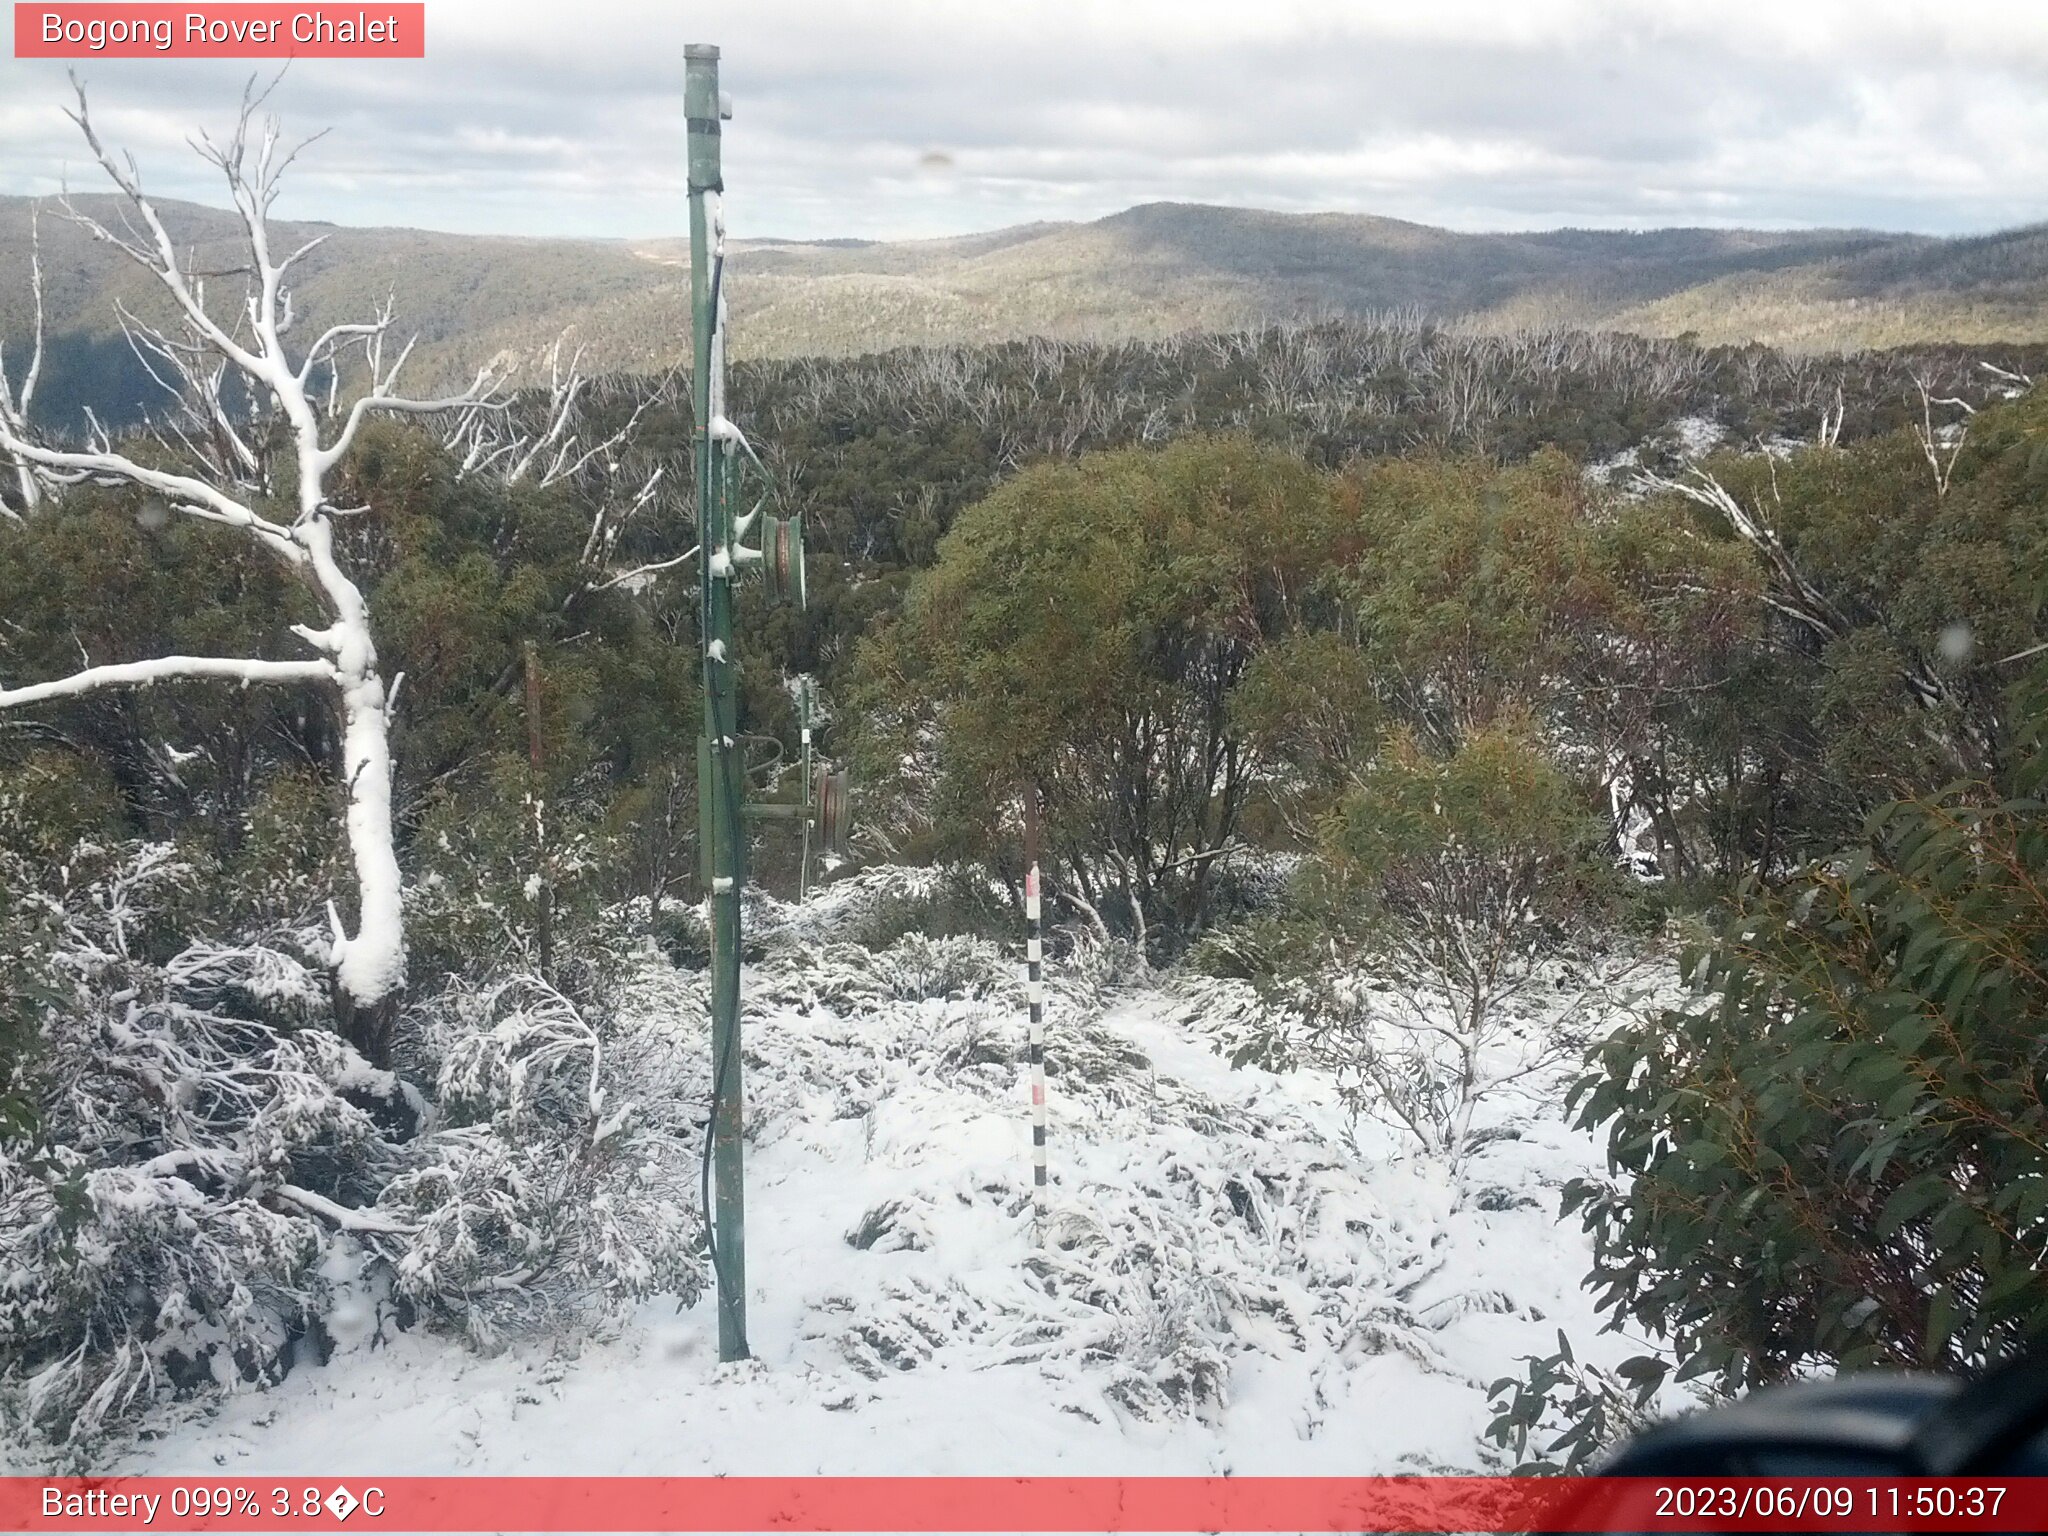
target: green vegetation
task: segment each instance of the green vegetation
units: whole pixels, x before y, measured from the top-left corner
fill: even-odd
[[[1407,322],[1306,327],[1139,346],[1030,345],[754,366],[739,379],[784,489],[823,542],[806,613],[746,609],[743,729],[790,744],[787,672],[822,676],[830,757],[861,757],[867,849],[950,868],[917,902],[871,914],[874,931],[997,923],[990,893],[1016,874],[1016,795],[1043,790],[1056,919],[1260,983],[1283,1021],[1241,1054],[1329,1064],[1360,1112],[1390,1121],[1455,1167],[1469,1150],[1479,1096],[1594,1043],[1580,1114],[1611,1137],[1613,1181],[1578,1191],[1610,1317],[1670,1334],[1682,1373],[1733,1386],[1837,1362],[1974,1363],[2044,1323],[2042,981],[2041,694],[2013,690],[2039,640],[2048,569],[2048,404],[1997,400],[1961,353],[1795,362],[1757,351],[1565,336],[1478,340]],[[690,582],[593,590],[586,496],[465,481],[430,436],[396,425],[365,434],[346,471],[348,557],[364,575],[385,667],[407,675],[398,715],[399,815],[419,1007],[537,958],[537,877],[553,894],[558,955],[616,954],[625,926],[688,952],[698,940],[669,902],[690,888],[696,666]],[[292,690],[194,686],[88,696],[10,715],[0,741],[1,1092],[38,1078],[32,1049],[76,994],[201,939],[316,934],[335,849],[336,745],[325,707]],[[0,534],[0,674],[12,681],[179,650],[239,654],[305,616],[290,584],[127,495],[85,488]],[[1714,457],[1658,495],[1623,496],[1583,468],[1626,449],[1670,472],[1673,419],[1698,415],[1740,440],[1814,431],[1841,399],[1842,446]],[[1628,983],[1615,960],[1675,925],[1695,935],[1691,1004],[1594,1040]],[[1508,1385],[1510,1438],[1560,1392],[1618,1423],[1651,1367],[1617,1385],[1559,1353]],[[1916,373],[1979,404],[1962,440],[1922,441]],[[621,568],[686,545],[658,507],[615,550]],[[669,399],[647,412],[637,456],[677,463],[683,412]],[[87,923],[110,960],[90,978],[56,964]],[[593,433],[631,409],[618,387],[593,392]],[[280,1041],[305,1023],[298,996],[264,1016]],[[597,993],[563,961],[562,1008]],[[523,699],[528,643],[540,669],[538,720]],[[32,1106],[18,1091],[0,1110],[20,1130]],[[137,889],[134,923],[107,896]]]
[[[1726,926],[1689,961],[1700,1003],[1609,1038],[1575,1094],[1584,1124],[1607,1127],[1616,1185],[1581,1184],[1567,1195],[1595,1237],[1602,1307],[1674,1340],[1681,1372],[1734,1391],[1819,1365],[1966,1368],[2005,1356],[2048,1327],[2048,1050],[2039,1026],[2048,1004],[2048,827],[2041,801],[2048,694],[2038,680],[2020,702],[2019,767],[2005,795],[1988,783],[1966,784],[1881,809],[1858,847],[1777,887],[1746,890]]]
[[[1503,723],[1479,728],[1443,757],[1430,754],[1404,731],[1394,733],[1324,825],[1317,855],[1281,923],[1308,921],[1323,953],[1295,958],[1290,979],[1310,1022],[1305,1054],[1335,1068],[1361,1111],[1391,1120],[1455,1172],[1471,1144],[1475,1114],[1489,1094],[1563,1060],[1584,1038],[1570,1027],[1524,1045],[1514,1025],[1539,987],[1557,994],[1569,984],[1556,963],[1596,952],[1613,937],[1620,887],[1599,821],[1527,723]],[[1369,996],[1330,976],[1332,955],[1374,979]]]
[[[900,790],[936,828],[930,853],[951,857],[992,857],[1017,794],[1036,784],[1047,810],[1051,861],[1068,872],[1070,889],[1099,913],[1112,909],[1142,934],[1156,922],[1181,932],[1199,930],[1209,914],[1216,862],[1235,840],[1259,750],[1232,706],[1254,658],[1269,641],[1301,629],[1330,607],[1320,588],[1338,556],[1341,512],[1327,482],[1295,459],[1239,441],[1194,439],[1157,453],[1129,451],[1025,471],[964,515],[938,547],[938,562],[911,587],[902,618],[863,654],[862,713],[872,724],[871,762],[905,768]]]
[[[1332,1065],[1357,1103],[1456,1164],[1478,1095],[1546,1061],[1511,1046],[1519,996],[1533,985],[1611,1004],[1617,977],[1588,962],[1631,923],[1663,913],[1712,930],[1688,968],[1698,1003],[1601,1039],[1579,1096],[1584,1124],[1608,1129],[1616,1182],[1573,1191],[1598,1244],[1602,1303],[1616,1318],[1670,1337],[1683,1375],[1737,1388],[1822,1364],[1981,1364],[2048,1323],[2042,967],[2041,690],[2014,699],[2014,667],[2036,648],[2048,557],[2041,405],[2030,397],[1980,411],[1962,441],[1933,451],[1904,431],[1789,458],[1709,460],[1722,504],[1671,494],[1619,506],[1591,498],[1566,460],[1385,459],[1323,476],[1237,440],[1097,456],[1020,475],[964,514],[862,665],[890,717],[927,852],[992,857],[1003,803],[1030,776],[1047,781],[1066,893],[1154,947],[1225,920],[1198,960],[1273,987],[1299,1021],[1240,1053]],[[1312,854],[1279,909],[1240,923],[1214,901],[1127,898],[1230,838]],[[1607,1383],[1549,1362],[1534,1375],[1616,1420],[1657,1379],[1650,1361]],[[1628,899],[1617,836],[1668,877]]]

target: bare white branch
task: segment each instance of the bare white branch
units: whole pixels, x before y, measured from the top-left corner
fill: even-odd
[[[1967,440],[1969,417],[1974,415],[1974,408],[1955,397],[1932,398],[1927,382],[1916,374],[1914,380],[1923,408],[1921,421],[1913,425],[1913,433],[1933,474],[1938,498],[1946,498],[1957,460]],[[1960,406],[1966,415],[1963,423],[1937,429],[1932,420],[1933,404]]]
[[[252,683],[334,682],[337,675],[332,663],[317,660],[273,661],[240,658],[171,656],[151,660],[91,667],[66,678],[9,689],[0,688],[0,708],[19,707],[58,698],[75,697],[103,689],[122,686],[143,687],[171,680],[212,679]]]
[[[16,436],[26,435],[28,416],[43,364],[45,320],[43,278],[40,256],[39,213],[32,207],[30,272],[33,314],[33,326],[30,360],[18,391],[11,388],[5,366],[4,352],[0,352],[0,427],[11,429]],[[23,513],[33,512],[41,502],[43,487],[34,466],[16,455],[13,461]],[[0,515],[19,522],[21,516],[0,499]]]
[[[154,491],[166,498],[177,511],[247,530],[293,564],[304,563],[306,552],[294,542],[290,531],[263,517],[233,497],[196,478],[146,466],[109,448],[81,452],[48,449],[15,435],[11,424],[0,420],[0,451],[37,466],[104,483],[125,483]]]

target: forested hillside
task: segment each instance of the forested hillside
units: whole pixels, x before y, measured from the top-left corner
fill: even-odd
[[[954,239],[897,242],[733,240],[734,356],[785,359],[1052,337],[1069,343],[1142,340],[1398,312],[1487,335],[1565,326],[1813,352],[1954,342],[1981,345],[2048,341],[2048,267],[2039,230],[1949,240],[1861,231],[1654,230],[1468,234],[1362,215],[1287,215],[1187,204],[1150,204],[1090,223],[1029,225]],[[298,264],[296,296],[304,324],[357,316],[396,293],[419,343],[413,368],[425,383],[442,383],[500,349],[528,365],[571,327],[596,370],[659,371],[683,358],[689,333],[687,243],[652,232],[637,242],[494,238],[278,221],[280,242],[322,241]],[[50,359],[40,405],[44,420],[73,429],[88,405],[109,421],[131,421],[160,394],[119,333],[115,301],[158,321],[162,297],[112,251],[73,225],[54,202],[0,197],[0,269],[25,271],[36,227],[45,252]],[[237,223],[224,211],[171,202],[164,215],[198,259],[231,268]],[[0,342],[19,355],[32,321],[28,292],[18,282],[0,290]],[[92,218],[107,218],[114,201],[87,194],[75,206]]]

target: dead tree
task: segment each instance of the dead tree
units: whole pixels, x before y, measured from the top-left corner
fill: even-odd
[[[0,688],[0,709],[108,689],[198,679],[315,685],[330,697],[340,717],[347,834],[355,880],[354,928],[329,901],[331,971],[339,1024],[371,1061],[382,1064],[407,975],[403,890],[393,838],[390,727],[401,676],[387,680],[379,662],[366,600],[337,546],[336,521],[368,509],[336,507],[328,487],[368,417],[391,413],[488,412],[499,408],[497,366],[485,366],[464,391],[440,398],[411,398],[395,391],[412,343],[386,358],[393,317],[389,303],[373,320],[332,324],[294,357],[285,340],[294,323],[290,271],[321,239],[282,255],[273,250],[268,217],[283,174],[303,145],[284,147],[275,118],[257,119],[267,93],[245,92],[232,133],[222,144],[201,135],[196,148],[225,178],[246,247],[246,289],[231,319],[209,306],[204,275],[191,270],[144,190],[133,156],[109,153],[93,127],[83,89],[75,84],[77,109],[68,113],[123,201],[118,230],[65,203],[71,219],[149,274],[169,300],[178,328],[156,326],[123,309],[120,318],[134,348],[179,402],[157,433],[180,467],[158,467],[156,453],[135,457],[95,422],[84,446],[60,446],[31,429],[24,410],[35,367],[0,418],[0,452],[33,486],[29,502],[83,483],[137,487],[173,514],[218,525],[263,549],[306,585],[326,623],[291,627],[308,654],[292,659],[182,655],[87,667],[65,678]],[[249,400],[239,411],[227,389],[232,377]]]

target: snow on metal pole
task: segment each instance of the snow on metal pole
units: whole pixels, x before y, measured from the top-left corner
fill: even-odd
[[[1044,1007],[1039,808],[1036,787],[1031,785],[1024,793],[1026,869],[1025,898],[1027,933],[1027,995],[1029,1015],[1028,1061],[1031,1072],[1031,1096],[1033,1115],[1033,1241],[1043,1243],[1047,1195],[1047,1152],[1048,1126],[1044,1066]]]

